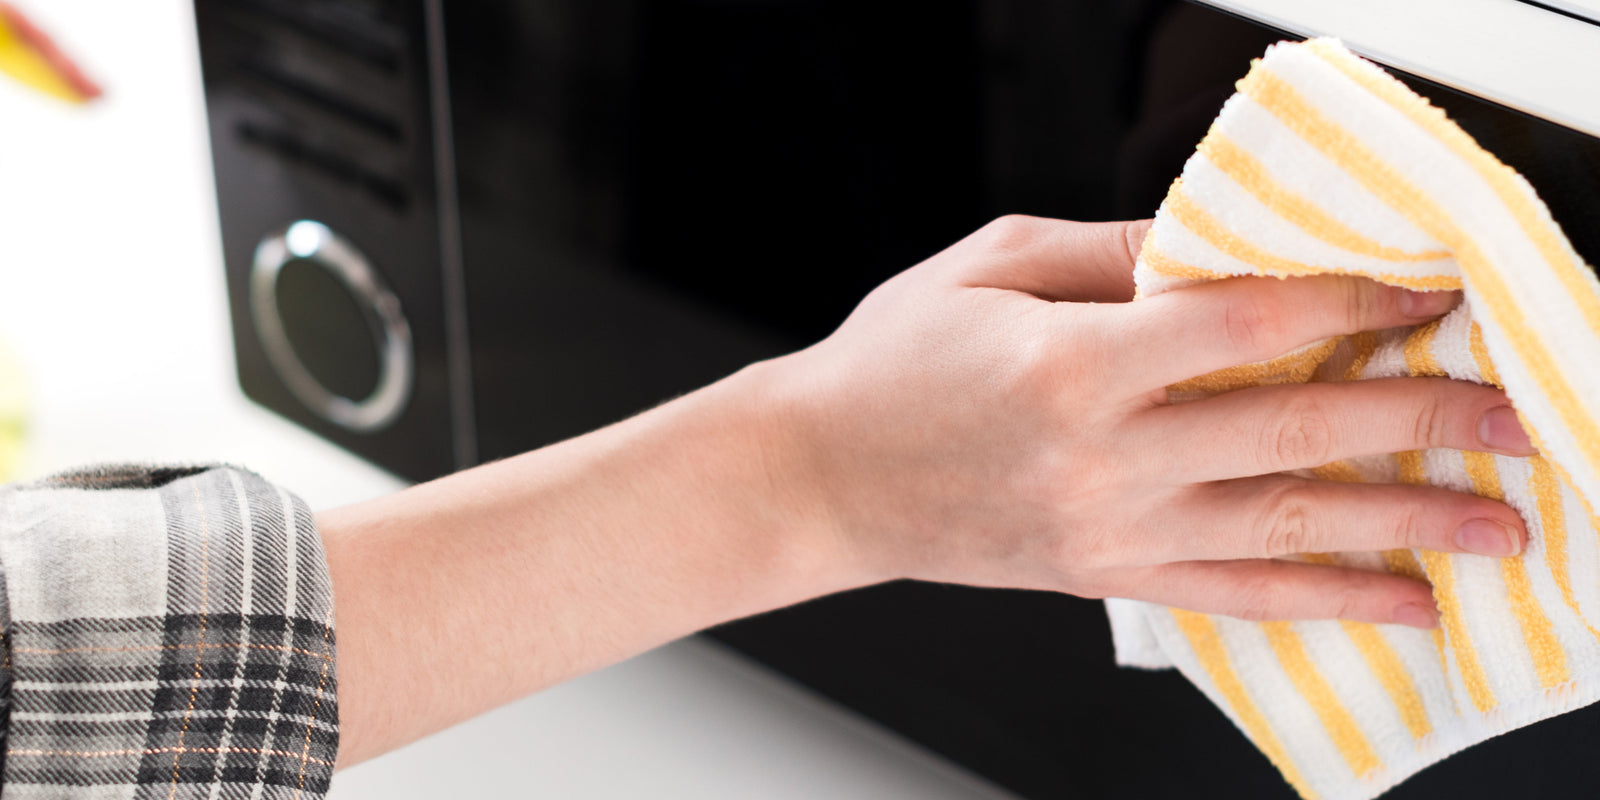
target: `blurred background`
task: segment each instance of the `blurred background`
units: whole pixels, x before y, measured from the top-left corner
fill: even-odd
[[[0,398],[19,391],[28,399],[27,445],[12,475],[22,479],[93,461],[227,460],[250,465],[273,479],[289,480],[317,506],[383,493],[401,484],[303,432],[244,400],[235,380],[213,184],[191,4],[180,0],[132,3],[109,0],[53,0],[16,5],[107,91],[102,98],[75,104],[0,75],[0,341],[19,363]]]

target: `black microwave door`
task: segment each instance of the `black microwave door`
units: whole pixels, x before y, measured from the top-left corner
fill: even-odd
[[[478,436],[482,458],[498,457],[585,432],[722,377],[751,362],[796,350],[827,335],[872,286],[950,243],[982,220],[970,2],[874,5],[597,0],[584,3],[479,2],[448,7],[451,87]]]
[[[408,477],[432,477],[476,459],[502,457],[601,426],[763,358],[800,348],[829,333],[870,288],[1003,213],[1101,221],[1150,215],[1252,58],[1284,35],[1203,6],[1165,0],[946,0],[876,3],[780,0],[196,0],[241,383],[253,398]],[[1289,788],[1247,740],[1180,675],[1116,669],[1101,603],[1057,595],[900,583],[835,596],[722,627],[710,635],[1026,798],[1292,798]],[[328,422],[294,396],[260,344],[249,292],[252,264],[262,238],[303,217],[319,220],[364,252],[409,319],[417,374],[409,405],[384,429],[363,433]],[[1396,798],[1585,797],[1600,780],[1600,710],[1587,709],[1493,740],[1430,769],[1388,795]],[[1600,149],[1593,138],[1422,81],[1412,83],[1531,181],[1588,263],[1600,262]],[[303,353],[329,385],[359,396],[373,376],[336,342]],[[335,304],[303,307],[307,329],[343,312]],[[306,295],[326,295],[315,272],[301,274]],[[344,315],[352,332],[371,321]]]

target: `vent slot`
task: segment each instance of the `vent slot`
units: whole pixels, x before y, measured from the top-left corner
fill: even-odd
[[[230,5],[284,26],[392,75],[399,73],[404,59],[403,39],[398,30],[349,4],[294,2],[290,0],[229,0]]]
[[[402,127],[393,117],[353,102],[319,85],[254,59],[241,60],[234,65],[240,74],[317,109],[334,115],[366,131],[395,143],[401,142],[405,136]]]
[[[240,122],[235,129],[241,141],[268,151],[287,161],[314,169],[340,183],[362,190],[396,212],[404,211],[410,202],[409,192],[402,183],[373,171],[336,152],[311,143],[294,134],[249,122]]]

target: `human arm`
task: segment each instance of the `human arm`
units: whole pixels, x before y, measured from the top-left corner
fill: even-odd
[[[1290,553],[1406,547],[1511,555],[1526,536],[1516,514],[1500,503],[1429,487],[1336,485],[1275,474],[1353,456],[1438,446],[1526,455],[1527,439],[1499,413],[1508,403],[1494,388],[1427,379],[1251,389],[1185,405],[1167,405],[1165,385],[1216,369],[1270,358],[1326,336],[1414,323],[1444,312],[1455,300],[1343,278],[1226,280],[1130,304],[1132,255],[1142,225],[1090,225],[1012,218],[992,225],[876,289],[833,336],[804,351],[749,367],[721,382],[594,433],[319,517],[336,595],[344,742],[339,763],[355,763],[489,708],[713,624],[846,589],[901,577],[1131,598],[1257,618],[1334,617],[1428,625],[1435,619],[1427,586],[1402,577],[1267,560]],[[1485,530],[1484,542],[1457,536]]]

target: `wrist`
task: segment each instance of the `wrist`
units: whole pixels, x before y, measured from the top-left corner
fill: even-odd
[[[879,582],[886,579],[868,568],[846,531],[822,470],[826,461],[817,449],[824,446],[814,411],[816,389],[807,381],[802,352],[750,365],[720,382],[685,398],[684,419],[710,421],[722,443],[713,450],[724,455],[718,486],[709,489],[721,495],[745,530],[773,545],[765,560],[778,585],[794,586],[788,597],[773,599],[772,608]]]

